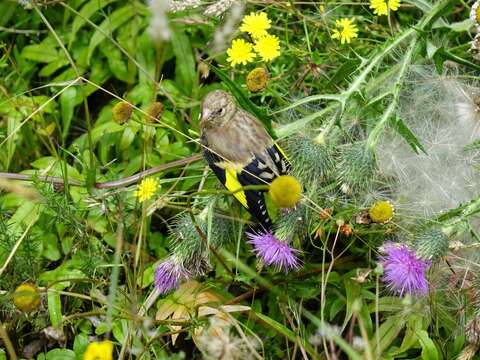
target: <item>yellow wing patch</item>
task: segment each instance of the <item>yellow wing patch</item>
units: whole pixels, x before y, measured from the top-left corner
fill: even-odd
[[[242,186],[237,177],[237,172],[235,168],[227,167],[225,170],[225,186],[229,191],[233,192],[241,188]],[[235,197],[244,207],[248,209],[247,201],[245,192],[243,191],[239,191],[232,194],[235,196]]]

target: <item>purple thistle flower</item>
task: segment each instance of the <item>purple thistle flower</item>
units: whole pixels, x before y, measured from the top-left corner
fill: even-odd
[[[427,294],[429,288],[425,273],[430,266],[431,262],[418,258],[415,251],[411,249],[405,244],[396,244],[388,241],[383,247],[383,251],[385,252],[385,256],[380,257],[380,261],[384,269],[384,274],[381,280],[386,283],[387,287],[401,296],[406,292],[414,296],[423,296]]]
[[[261,258],[266,265],[272,265],[287,272],[291,269],[297,269],[300,265],[299,261],[295,254],[299,251],[290,247],[288,244],[276,238],[271,232],[259,233],[254,233],[246,232],[247,236],[249,239],[248,243],[253,245],[255,254]]]
[[[189,275],[188,271],[184,268],[182,264],[173,258],[169,258],[157,266],[155,273],[155,285],[161,293],[166,293],[174,289],[178,288],[180,281],[184,279],[188,279]]]

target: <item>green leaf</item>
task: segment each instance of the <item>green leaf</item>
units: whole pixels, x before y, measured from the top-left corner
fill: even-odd
[[[468,18],[461,21],[452,23],[436,24],[431,28],[446,28],[451,30],[455,32],[466,32],[470,30],[475,24],[474,21],[469,18]]]
[[[361,289],[358,283],[353,281],[349,278],[345,276],[344,282],[346,293],[346,312],[344,321],[341,329],[345,329],[353,314],[353,307],[355,301],[360,298],[360,293]]]
[[[75,18],[72,24],[72,28],[70,34],[70,39],[68,47],[70,48],[72,44],[75,39],[77,32],[86,24],[88,19],[95,13],[103,8],[107,5],[118,0],[92,0],[85,4],[82,8],[79,13]]]
[[[42,62],[47,63],[60,60],[58,59],[65,56],[62,54],[64,53],[60,54],[55,47],[50,45],[45,44],[36,44],[28,45],[24,47],[21,54],[25,58],[37,62]]]
[[[415,6],[424,12],[428,12],[431,10],[432,6],[433,5],[429,2],[425,0],[407,0],[404,2],[411,4]]]
[[[188,36],[182,31],[172,31],[172,40],[171,42],[176,61],[175,74],[180,86],[184,93],[191,96],[193,92],[197,87],[197,79],[195,63],[191,46]]]
[[[272,128],[271,121],[265,110],[261,109],[254,104],[245,94],[241,88],[233,81],[229,78],[227,74],[218,68],[212,65],[209,66],[212,70],[222,81],[232,93],[237,100],[240,106],[245,110],[256,116],[263,124],[271,136],[272,136],[275,140],[276,136]]]
[[[422,349],[422,359],[427,360],[437,360],[439,359],[439,355],[436,347],[434,342],[430,339],[428,333],[424,330],[420,330],[416,332],[417,337]]]
[[[95,32],[90,41],[88,49],[87,58],[87,64],[90,64],[91,57],[93,53],[97,46],[101,44],[101,42],[105,40],[106,36],[103,34],[109,34],[109,36],[113,36],[113,32],[137,13],[132,10],[131,5],[128,5],[116,10],[110,14],[108,18],[103,21]]]
[[[46,360],[73,360],[77,359],[75,354],[72,350],[66,349],[53,349],[46,354]]]
[[[427,153],[426,152],[423,146],[412,131],[408,127],[403,120],[398,117],[392,119],[392,125],[399,135],[403,137],[406,142],[410,145],[414,152],[418,154],[420,149],[423,153]]]
[[[58,240],[54,234],[47,234],[42,238],[42,242],[44,247],[42,254],[42,256],[51,261],[56,261],[60,259],[61,258],[61,254],[59,248]]]
[[[89,343],[88,335],[83,333],[79,333],[81,334],[76,335],[74,340],[73,347],[73,351],[75,352],[77,359],[83,359],[83,355]]]
[[[75,100],[77,95],[77,91],[75,87],[71,86],[62,93],[60,97],[60,105],[62,122],[63,126],[62,133],[62,138],[65,140],[68,135],[70,127],[71,121],[72,120],[75,106]]]
[[[56,328],[60,328],[62,323],[62,318],[61,299],[60,295],[57,290],[58,286],[55,285],[54,287],[48,290],[47,294],[47,298],[48,310],[52,326]]]
[[[377,330],[373,336],[371,340],[372,354],[381,353],[390,346],[392,342],[398,338],[398,336],[405,326],[406,321],[405,316],[394,315],[386,319]]]

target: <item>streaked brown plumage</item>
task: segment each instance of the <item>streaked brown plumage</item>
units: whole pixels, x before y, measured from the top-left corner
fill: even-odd
[[[205,144],[204,155],[210,166],[220,180],[229,190],[233,191],[242,186],[264,184],[268,184],[276,177],[288,172],[289,165],[281,149],[275,143],[258,119],[246,111],[238,107],[232,95],[222,90],[216,90],[211,92],[203,99],[201,107],[201,139],[204,146]],[[265,228],[270,228],[271,222],[266,209],[263,192],[249,190],[233,194]]]

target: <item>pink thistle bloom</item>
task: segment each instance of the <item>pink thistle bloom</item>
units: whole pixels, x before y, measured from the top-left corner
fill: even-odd
[[[177,261],[173,258],[169,258],[157,266],[155,273],[155,285],[161,293],[166,293],[174,289],[178,288],[181,280],[185,280],[190,277],[189,272],[185,269],[181,263]]]
[[[290,247],[288,244],[278,239],[270,232],[266,232],[262,234],[258,233],[254,233],[246,232],[247,236],[249,239],[248,243],[254,245],[254,251],[258,257],[260,257],[266,265],[272,265],[279,269],[283,270],[287,272],[292,269],[299,269],[300,263],[296,255],[299,251]]]
[[[380,262],[383,266],[384,270],[384,274],[382,280],[388,288],[402,296],[406,293],[416,296],[424,296],[428,293],[429,287],[426,277],[426,273],[432,262],[418,258],[415,251],[404,244],[396,244],[388,241],[383,247],[383,251],[385,252],[385,256],[380,257]]]

